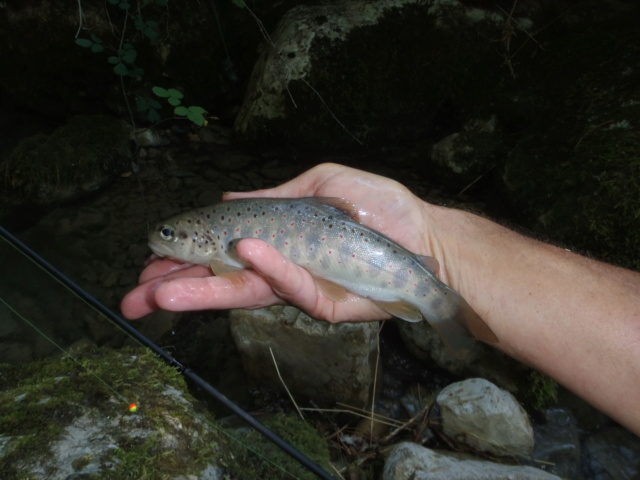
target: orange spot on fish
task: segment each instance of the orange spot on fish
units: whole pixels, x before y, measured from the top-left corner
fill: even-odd
[[[295,223],[290,223],[290,226],[295,226]]]

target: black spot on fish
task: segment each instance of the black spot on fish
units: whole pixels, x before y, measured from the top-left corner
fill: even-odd
[[[220,218],[222,222],[223,220],[224,222],[225,217],[223,214]]]
[[[182,239],[187,239],[188,237],[187,233],[185,232],[180,232],[179,237]]]

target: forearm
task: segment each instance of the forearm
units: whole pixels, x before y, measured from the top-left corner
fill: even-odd
[[[446,281],[463,295],[480,316],[488,323],[500,340],[497,347],[512,356],[546,373],[640,435],[640,274],[604,264],[522,236],[490,221],[465,212],[425,205],[425,213],[432,228],[430,242],[433,253],[441,262]]]

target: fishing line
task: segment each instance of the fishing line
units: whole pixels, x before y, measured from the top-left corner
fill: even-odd
[[[94,372],[93,372],[84,365],[76,358],[40,329],[32,322],[22,315],[0,296],[0,301],[6,308],[36,331],[39,334],[57,348],[70,359],[90,374],[100,382],[119,399],[126,404],[127,400],[106,381]]]
[[[151,350],[195,385],[229,409],[246,423],[265,437],[319,478],[329,480],[335,480],[335,478],[301,452],[273,432],[212,386],[196,373],[178,361],[116,314],[79,286],[68,277],[0,225],[0,238],[15,249],[93,309],[143,346]],[[123,397],[118,394],[119,399]]]

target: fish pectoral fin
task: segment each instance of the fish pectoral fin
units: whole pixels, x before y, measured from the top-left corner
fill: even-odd
[[[440,266],[438,260],[433,257],[428,256],[416,255],[419,261],[429,270],[437,276],[440,270]]]
[[[347,297],[349,293],[345,288],[338,285],[328,280],[316,277],[314,277],[317,286],[321,293],[328,297],[330,299],[336,302],[341,302],[346,301]]]
[[[374,301],[374,303],[388,313],[409,322],[415,323],[421,321],[423,317],[419,310],[415,306],[403,301],[386,302]]]
[[[244,269],[244,267],[231,265],[225,263],[220,260],[212,260],[209,265],[214,274],[217,276],[223,275],[229,273],[238,271]]]

